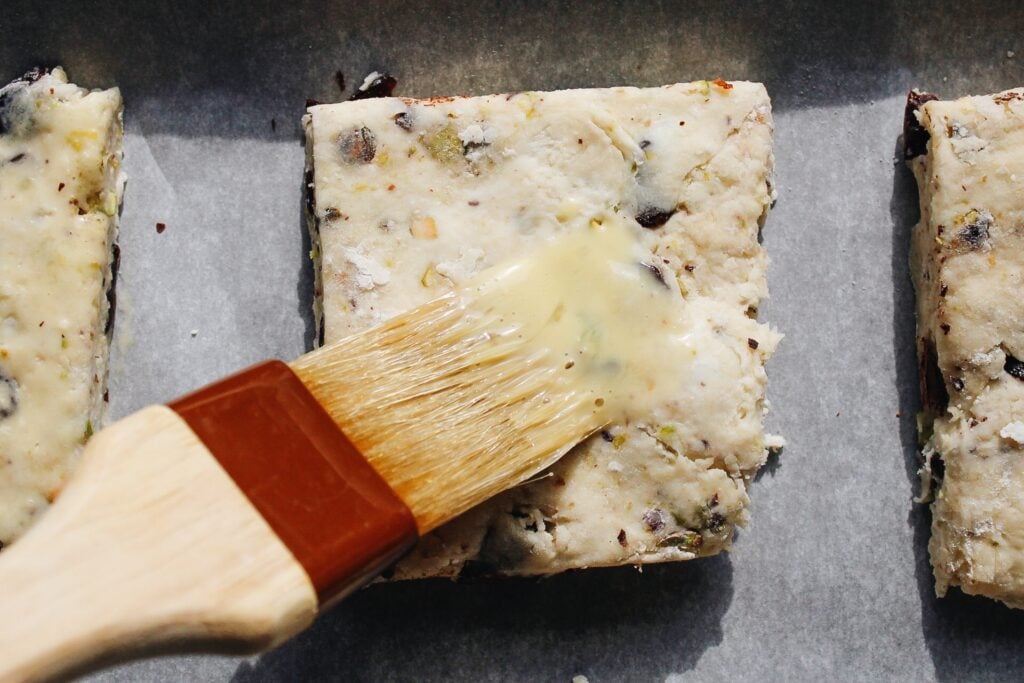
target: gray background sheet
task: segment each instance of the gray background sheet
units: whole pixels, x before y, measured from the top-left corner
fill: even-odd
[[[0,6],[0,78],[7,80],[36,63],[64,65],[74,81],[93,87],[120,85],[126,101],[128,185],[121,232],[122,266],[110,390],[113,416],[171,397],[263,357],[293,358],[309,348],[312,336],[310,247],[300,217],[303,152],[299,122],[305,99],[338,100],[337,69],[353,88],[369,70],[385,68],[399,78],[398,94],[420,96],[628,84],[649,85],[716,77],[765,81],[775,105],[778,202],[766,225],[771,298],[761,315],[787,335],[770,366],[771,427],[790,443],[752,487],[752,522],[726,556],[666,566],[579,571],[543,580],[430,581],[370,587],[339,606],[301,636],[262,657],[193,656],[155,659],[99,673],[93,681],[567,681],[578,673],[602,681],[855,680],[1003,680],[1024,678],[1024,613],[957,593],[937,601],[927,560],[928,510],[913,505],[917,397],[911,286],[907,266],[908,232],[917,214],[914,182],[897,158],[904,94],[914,85],[951,97],[1024,85],[1024,6],[1016,2],[616,2],[549,4],[524,1],[450,2],[55,2],[4,0]]]

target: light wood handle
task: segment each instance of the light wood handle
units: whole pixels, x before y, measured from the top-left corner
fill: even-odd
[[[168,408],[155,405],[97,433],[88,443],[73,481],[33,530],[0,554],[0,681],[35,681],[82,672],[91,666],[154,651],[208,650],[253,651],[271,647],[306,627],[316,615],[317,598],[306,572],[184,421]]]

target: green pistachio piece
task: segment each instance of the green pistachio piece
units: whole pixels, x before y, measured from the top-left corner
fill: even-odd
[[[430,135],[424,142],[426,148],[431,156],[438,161],[444,163],[451,163],[463,157],[463,146],[454,127],[450,124]]]

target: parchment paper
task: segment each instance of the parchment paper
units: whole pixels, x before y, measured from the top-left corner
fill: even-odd
[[[37,64],[62,64],[81,85],[122,87],[126,102],[128,187],[123,216],[120,299],[110,390],[114,418],[266,357],[293,358],[311,346],[311,273],[300,214],[302,151],[299,123],[306,98],[341,99],[334,72],[341,69],[351,90],[370,69],[387,69],[399,78],[398,94],[419,96],[623,84],[648,85],[715,77],[764,81],[775,103],[779,199],[766,227],[772,298],[761,315],[788,335],[770,366],[771,428],[787,436],[790,444],[752,488],[752,523],[727,556],[674,565],[577,572],[551,578],[458,584],[433,581],[371,587],[348,600],[295,640],[260,658],[194,656],[151,660],[100,673],[93,681],[207,681],[389,680],[564,681],[583,673],[590,681],[863,680],[1003,680],[1024,677],[1024,613],[956,593],[937,601],[927,561],[928,512],[913,505],[916,395],[912,294],[906,266],[908,231],[917,214],[913,180],[896,160],[904,93],[913,85],[951,96],[1024,85],[1024,8],[1019,3],[887,2],[607,2],[548,5],[530,2],[251,2],[50,2],[7,0],[0,6],[0,81]]]

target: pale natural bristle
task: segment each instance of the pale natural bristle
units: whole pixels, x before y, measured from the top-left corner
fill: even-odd
[[[562,367],[563,360],[538,351],[513,329],[503,329],[498,321],[467,310],[459,295],[451,294],[397,317],[380,326],[307,354],[290,365],[353,443],[411,509],[423,534],[488,498],[523,481],[554,462],[572,446],[607,423],[607,413],[595,409],[592,394],[578,389]]]

